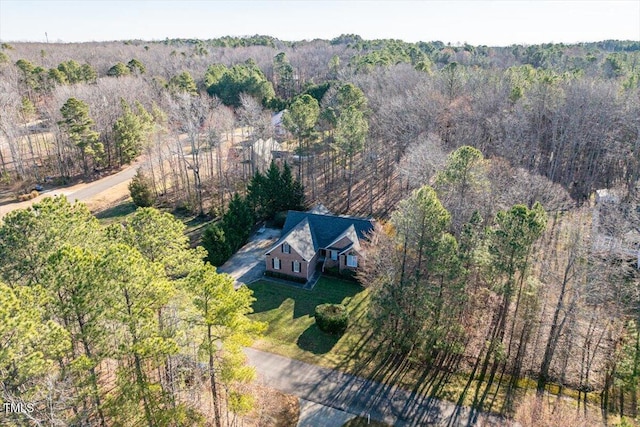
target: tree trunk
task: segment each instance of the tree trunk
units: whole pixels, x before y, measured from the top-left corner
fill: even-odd
[[[220,405],[215,376],[214,353],[213,347],[215,344],[214,340],[212,336],[212,326],[208,324],[207,329],[207,341],[209,356],[209,360],[208,365],[210,381],[210,388],[214,410],[214,421],[216,427],[221,427],[221,422]]]

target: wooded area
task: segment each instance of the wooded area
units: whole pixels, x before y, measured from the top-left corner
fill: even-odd
[[[380,339],[420,369],[465,373],[469,380],[458,402],[472,395],[475,409],[514,414],[527,387],[536,388],[538,396],[569,395],[581,411],[598,406],[605,422],[612,413],[638,417],[640,359],[638,251],[640,247],[640,41],[495,47],[362,39],[354,34],[330,40],[286,42],[265,36],[203,40],[137,41],[72,44],[3,43],[0,53],[0,172],[3,187],[16,195],[28,193],[35,184],[94,179],[140,159],[140,169],[134,188],[141,203],[217,217],[233,211],[204,237],[216,243],[227,233],[225,251],[238,249],[256,218],[271,218],[285,207],[321,203],[334,212],[374,216],[379,226],[368,247],[368,260],[358,278],[371,294],[370,318]],[[174,380],[180,367],[197,359],[185,359],[181,340],[186,327],[174,317],[182,309],[192,314],[203,348],[215,352],[206,300],[220,279],[200,262],[205,253],[188,251],[181,231],[173,224],[161,241],[175,243],[170,254],[154,254],[135,242],[147,215],[160,222],[153,209],[139,211],[130,223],[100,231],[88,212],[57,199],[4,218],[0,232],[0,269],[4,283],[0,319],[15,319],[0,339],[23,327],[26,335],[45,327],[55,342],[16,342],[15,355],[42,348],[24,367],[0,353],[5,402],[22,386],[44,391],[46,374],[54,364],[65,374],[56,386],[76,389],[65,416],[98,420],[143,416],[147,425],[160,425],[157,417],[189,416]],[[279,207],[263,201],[270,173],[276,183],[282,170],[296,198]],[[98,384],[103,369],[113,373],[112,383],[119,391],[106,402]],[[67,246],[47,248],[52,232],[66,237]],[[280,142],[264,161],[262,146],[270,137]],[[239,293],[241,313],[245,315],[251,296]],[[136,287],[140,302],[128,301],[128,286]],[[102,286],[113,291],[114,301],[101,300]],[[144,406],[144,413],[134,413],[134,400]],[[129,411],[107,412],[121,403]],[[243,406],[240,393],[231,412]],[[505,396],[500,407],[494,405],[498,393]],[[7,383],[10,368],[21,370]],[[140,319],[129,310],[140,304]],[[65,281],[79,273],[82,283]],[[207,370],[216,371],[211,356]]]

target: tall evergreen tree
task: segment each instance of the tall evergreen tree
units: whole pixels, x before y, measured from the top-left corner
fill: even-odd
[[[227,241],[233,253],[246,243],[250,235],[253,226],[255,222],[253,213],[246,199],[241,197],[236,193],[232,198],[229,204],[227,212],[223,215],[222,226]]]
[[[247,198],[250,204],[253,208],[258,218],[263,219],[272,219],[279,212],[290,210],[299,210],[304,209],[305,201],[304,190],[300,182],[293,178],[290,168],[286,162],[281,170],[273,161],[264,176],[258,172],[255,174],[248,186]]]
[[[69,98],[61,108],[61,112],[63,119],[59,124],[68,137],[72,144],[76,146],[80,151],[85,175],[89,175],[89,159],[93,160],[95,164],[100,164],[103,158],[104,152],[103,144],[99,140],[99,133],[94,130],[94,123],[89,114],[89,108],[87,104],[75,98]]]
[[[188,278],[192,300],[199,316],[197,324],[201,329],[199,349],[201,357],[207,362],[210,390],[214,408],[214,426],[222,426],[221,407],[221,393],[219,383],[224,383],[227,387],[227,402],[232,401],[231,397],[238,394],[239,390],[234,387],[237,383],[243,383],[251,380],[255,376],[253,368],[246,367],[242,361],[246,358],[242,352],[242,346],[246,346],[266,328],[265,324],[249,320],[246,315],[252,312],[251,304],[254,300],[246,285],[234,291],[234,281],[230,276],[217,274],[213,267],[206,265],[191,272]],[[226,366],[226,372],[221,373],[222,366]]]

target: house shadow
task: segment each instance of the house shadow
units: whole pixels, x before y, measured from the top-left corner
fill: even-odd
[[[329,285],[320,283],[311,290],[302,289],[297,283],[287,284],[261,281],[263,282],[250,283],[246,286],[253,291],[253,295],[256,300],[252,306],[255,313],[267,311],[280,307],[286,300],[290,299],[294,302],[293,315],[294,320],[304,316],[314,316],[316,306],[320,304],[329,303],[334,304],[347,303],[357,294],[363,290],[361,286],[353,282],[341,281],[334,281]]]
[[[259,313],[269,311],[280,307],[286,299],[291,298],[276,288],[271,287],[258,283],[256,284],[248,284],[247,286],[253,293],[255,300],[252,305],[254,313]]]
[[[315,323],[307,328],[298,338],[296,342],[297,346],[301,349],[319,355],[328,353],[336,344],[340,339],[342,335],[333,335],[322,332]]]

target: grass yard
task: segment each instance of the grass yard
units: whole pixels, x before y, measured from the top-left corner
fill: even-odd
[[[135,204],[131,201],[126,201],[128,202],[121,203],[96,213],[95,216],[103,225],[109,225],[115,222],[121,222],[127,217],[131,215],[135,212],[137,208]]]
[[[368,291],[355,283],[323,276],[311,292],[292,286],[262,280],[249,285],[256,299],[253,305],[254,313],[249,316],[255,320],[267,322],[269,326],[263,337],[254,344],[255,348],[310,363],[339,370],[383,383],[396,385],[419,394],[432,396],[456,403],[467,385],[468,377],[464,372],[456,373],[423,368],[420,361],[393,354],[388,347],[373,339],[373,329],[367,320],[366,313],[369,301]],[[344,303],[349,313],[349,325],[343,336],[333,336],[320,331],[315,324],[314,313],[315,307],[323,303]],[[495,382],[484,407],[488,411],[499,411],[505,400],[504,387],[497,388]],[[462,404],[471,405],[478,381],[472,380]],[[528,384],[521,384],[520,396],[535,393],[535,389]],[[355,426],[363,420],[353,420]]]
[[[313,290],[309,291],[295,287],[262,280],[249,285],[256,299],[253,305],[254,313],[250,316],[256,320],[267,322],[269,326],[263,338],[254,344],[256,348],[312,363],[334,368],[358,357],[354,353],[354,349],[362,348],[369,337],[369,330],[365,327],[366,321],[364,317],[368,301],[367,292],[359,284],[334,278],[321,277]],[[344,303],[349,313],[349,326],[343,336],[335,336],[321,332],[315,324],[314,311],[316,306],[324,303]]]

